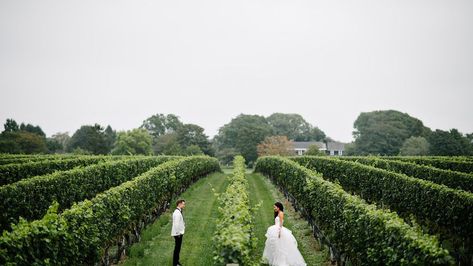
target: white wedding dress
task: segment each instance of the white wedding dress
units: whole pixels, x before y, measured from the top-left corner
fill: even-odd
[[[263,261],[271,266],[307,266],[302,256],[297,247],[297,242],[291,231],[283,226],[281,229],[280,238],[278,236],[280,221],[279,217],[275,217],[275,225],[270,226],[267,230],[266,237],[267,237],[263,254]]]

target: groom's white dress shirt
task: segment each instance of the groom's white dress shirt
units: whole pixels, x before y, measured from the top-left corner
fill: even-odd
[[[183,216],[180,209],[178,208],[175,210],[174,211],[172,217],[172,229],[171,236],[174,236],[183,235],[185,230],[185,225],[184,221]]]

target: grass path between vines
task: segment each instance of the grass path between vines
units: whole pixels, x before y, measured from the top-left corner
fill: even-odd
[[[201,266],[213,265],[213,247],[212,240],[216,226],[215,222],[218,216],[218,203],[217,198],[213,193],[212,186],[218,194],[224,191],[228,182],[225,174],[219,173],[214,173],[198,181],[194,184],[179,197],[186,200],[186,208],[184,212],[184,217],[186,224],[186,231],[183,240],[180,256],[180,261],[185,265]],[[157,221],[147,228],[141,234],[142,238],[140,242],[132,246],[127,259],[120,264],[127,265],[156,265],[163,266],[172,265],[172,255],[174,247],[174,239],[170,236],[171,228],[171,214],[174,208],[169,210],[159,217]]]
[[[310,227],[306,221],[299,215],[285,199],[283,195],[277,189],[268,179],[260,174],[253,173],[246,175],[249,183],[250,201],[252,206],[262,201],[261,207],[256,211],[255,220],[255,233],[258,240],[255,258],[261,259],[266,239],[265,234],[268,227],[274,223],[273,206],[276,201],[282,202],[285,208],[285,219],[284,226],[292,231],[298,243],[298,247],[306,262],[309,266],[318,265],[330,265],[330,262],[327,249],[321,247],[312,235]]]

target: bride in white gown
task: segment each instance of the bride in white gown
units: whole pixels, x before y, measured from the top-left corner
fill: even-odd
[[[274,203],[275,224],[267,229],[265,246],[263,254],[263,261],[272,266],[307,266],[302,256],[297,247],[297,242],[291,231],[283,226],[284,218],[283,205],[279,202]]]

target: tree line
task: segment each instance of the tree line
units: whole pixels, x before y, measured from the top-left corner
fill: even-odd
[[[14,119],[7,119],[4,125],[4,130],[0,135],[0,153],[59,153],[98,154],[193,155],[204,154],[217,157],[224,163],[230,163],[236,155],[242,155],[248,163],[255,162],[260,154],[273,154],[290,155],[291,141],[319,141],[324,142],[333,141],[322,130],[308,122],[299,114],[275,113],[267,117],[256,115],[241,114],[220,128],[217,135],[211,139],[204,133],[204,129],[198,125],[185,123],[176,115],[158,113],[144,120],[140,126],[131,130],[118,132],[109,125],[105,127],[98,124],[82,126],[71,136],[67,133],[57,133],[48,138],[40,126],[22,123],[18,124]],[[407,114],[392,110],[361,113],[354,123],[354,141],[346,145],[346,155],[473,155],[473,133],[464,135],[454,128],[449,131],[431,129],[423,125],[422,121]],[[310,154],[317,154],[317,148],[311,147]]]
[[[438,129],[433,130],[425,126],[422,121],[407,114],[393,110],[366,112],[361,113],[355,121],[353,135],[355,140],[347,146],[346,155],[437,155],[450,156],[473,155],[473,133],[463,135],[456,129],[452,129],[448,131]]]

